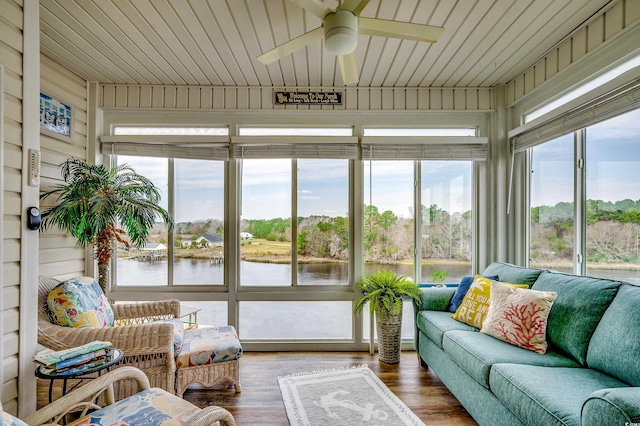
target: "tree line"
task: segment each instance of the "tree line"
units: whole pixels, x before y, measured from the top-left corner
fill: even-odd
[[[379,262],[396,262],[413,259],[414,241],[414,219],[399,217],[390,210],[381,211],[377,206],[369,205],[364,207],[364,240],[365,260]],[[422,241],[422,258],[471,260],[471,211],[451,214],[435,205],[422,206],[423,229],[421,233]],[[297,218],[298,234],[296,244],[298,255],[315,258],[329,258],[341,260],[348,260],[349,221],[347,217],[312,216]],[[244,231],[251,233],[254,237],[271,241],[291,241],[291,220],[287,218],[245,220],[241,226]]]
[[[587,200],[586,207],[586,217],[587,261],[605,263],[640,263],[640,200],[626,199],[614,202],[598,200]],[[531,208],[531,259],[540,262],[572,262],[574,251],[574,204],[570,202],[560,202],[553,206],[540,206]]]

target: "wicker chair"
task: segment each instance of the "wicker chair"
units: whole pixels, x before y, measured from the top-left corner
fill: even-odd
[[[165,391],[158,389],[151,389],[147,377],[138,369],[131,367],[123,367],[112,371],[78,388],[27,417],[23,420],[30,426],[43,425],[58,425],[60,421],[65,425],[66,413],[72,413],[77,418],[76,422],[83,422],[86,417],[90,415],[92,419],[92,424],[103,424],[102,419],[107,424],[118,423],[127,418],[133,425],[137,414],[148,423],[150,419],[160,419],[174,425],[193,426],[218,425],[223,426],[236,426],[232,415],[226,409],[216,406],[211,406],[201,409]],[[134,382],[136,393],[145,392],[144,396],[132,396],[116,402],[113,406],[101,408],[96,402],[107,389],[122,380]],[[150,414],[150,409],[156,416]]]
[[[168,323],[148,323],[155,320],[179,317],[180,305],[179,300],[171,300],[134,304],[117,304],[112,306],[117,324],[129,324],[105,328],[77,328],[65,327],[53,324],[48,318],[47,297],[50,291],[61,282],[57,279],[49,277],[39,277],[38,340],[39,344],[56,351],[74,347],[96,340],[109,341],[113,346],[122,350],[124,355],[118,366],[133,366],[143,371],[148,378],[152,387],[157,387],[175,394],[176,366],[174,355],[174,342],[173,325]],[[137,386],[134,380],[121,380],[115,387],[115,399],[122,399],[137,392]]]

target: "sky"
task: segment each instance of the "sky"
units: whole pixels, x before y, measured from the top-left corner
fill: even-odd
[[[587,128],[586,168],[587,184],[587,198],[613,202],[625,199],[640,200],[640,110],[636,110]],[[543,205],[552,206],[560,202],[573,202],[573,162],[573,134],[569,134],[539,146],[533,149],[533,164],[531,205],[534,207]]]

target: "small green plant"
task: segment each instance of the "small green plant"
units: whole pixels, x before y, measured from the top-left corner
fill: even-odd
[[[434,271],[433,274],[433,280],[435,284],[436,287],[444,287],[444,281],[446,277],[448,274],[447,270],[443,270],[441,271]]]

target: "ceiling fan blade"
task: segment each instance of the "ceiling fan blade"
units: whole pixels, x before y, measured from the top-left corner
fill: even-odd
[[[371,18],[359,17],[359,34],[379,36],[406,39],[427,42],[436,42],[444,30],[444,28],[434,26],[379,19]]]
[[[323,38],[324,31],[322,27],[319,27],[301,35],[272,49],[257,57],[258,60],[264,64],[267,65],[292,53],[297,50],[302,48],[315,41]]]
[[[364,8],[366,7],[370,0],[346,0],[336,9],[341,10],[348,10],[352,12],[357,16],[361,13]]]
[[[351,52],[350,54],[338,56],[338,59],[344,84],[347,85],[357,84],[359,82],[359,78],[356,61],[355,52]]]
[[[332,10],[321,2],[317,0],[290,0],[295,3],[304,9],[317,16],[322,20],[326,14]]]

